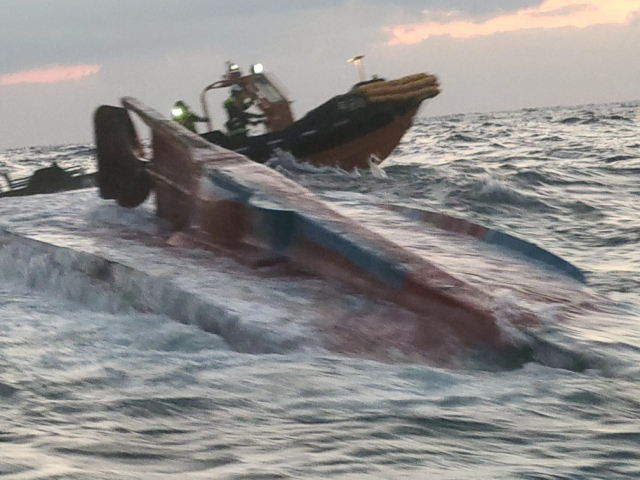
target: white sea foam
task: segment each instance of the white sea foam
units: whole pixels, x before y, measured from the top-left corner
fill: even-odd
[[[339,208],[467,281],[494,293],[504,291],[505,307],[527,307],[548,320],[536,332],[539,348],[523,358],[526,348],[515,350],[516,361],[506,365],[489,357],[458,370],[384,363],[298,347],[278,355],[236,353],[230,342],[172,317],[200,318],[189,294],[222,308],[229,319],[240,316],[255,335],[252,323],[273,322],[278,331],[287,331],[284,318],[295,329],[336,312],[362,312],[363,316],[333,315],[334,325],[349,325],[364,343],[377,333],[364,321],[373,304],[307,279],[286,280],[264,276],[203,252],[170,249],[143,239],[162,239],[166,231],[144,208],[125,212],[90,191],[0,201],[0,225],[72,250],[81,267],[69,269],[51,253],[35,252],[22,243],[2,248],[0,282],[0,472],[18,478],[319,478],[526,478],[640,478],[637,419],[640,339],[637,319],[640,263],[638,254],[637,167],[640,103],[588,107],[603,121],[587,124],[561,121],[586,115],[575,107],[422,119],[385,166],[391,182],[363,172],[360,177],[330,173],[290,174]],[[474,243],[417,226],[372,204],[381,198],[460,216],[504,229],[559,254],[587,271],[592,289],[629,306],[614,315],[605,300],[592,296],[587,303],[578,291]],[[67,153],[67,148],[46,147],[4,153],[12,171],[25,172]],[[140,277],[115,268],[119,290],[84,273],[94,263],[79,261],[78,251],[135,267]],[[487,171],[522,199],[542,198],[542,205],[495,192],[478,194]],[[586,351],[586,370],[548,368],[561,365],[548,345],[564,348],[575,361]],[[476,142],[450,141],[457,132],[477,138]],[[135,303],[157,306],[159,313],[137,311]],[[384,332],[398,315],[379,317]],[[251,351],[255,346],[239,343],[237,349]]]

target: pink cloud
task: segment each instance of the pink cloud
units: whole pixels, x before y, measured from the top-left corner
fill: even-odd
[[[465,38],[530,29],[542,29],[566,27],[584,28],[592,25],[611,24],[628,24],[640,11],[640,0],[546,0],[538,7],[519,10],[514,13],[498,15],[483,22],[475,22],[468,20],[457,20],[446,22],[432,20],[421,24],[401,25],[385,29],[392,34],[390,44],[414,44],[432,36],[447,35],[456,38]]]
[[[57,66],[41,69],[25,70],[3,75],[0,75],[0,86],[36,83],[54,83],[81,79],[81,78],[94,75],[100,71],[102,65],[74,65],[70,66]]]

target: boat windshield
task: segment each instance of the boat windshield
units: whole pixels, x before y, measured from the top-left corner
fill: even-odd
[[[285,97],[281,93],[266,77],[260,75],[253,79],[252,83],[256,90],[257,96],[264,99],[269,103],[274,104],[286,101]]]

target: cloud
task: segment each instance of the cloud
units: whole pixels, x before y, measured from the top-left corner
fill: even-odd
[[[427,11],[427,22],[419,24],[401,25],[385,29],[391,34],[390,45],[414,44],[433,36],[447,35],[456,38],[465,38],[532,29],[545,29],[565,27],[583,28],[594,25],[615,24],[629,24],[640,9],[640,0],[560,0],[546,0],[536,7],[521,9],[513,13],[497,15],[480,22],[455,18],[455,12],[451,12],[454,17],[451,21],[430,15]]]
[[[459,13],[465,17],[481,17],[486,15],[517,11],[526,8],[531,8],[540,5],[545,0],[404,0],[401,2],[397,2],[399,7],[407,11],[411,11],[421,13],[427,11],[432,12],[440,12],[445,13],[454,11]],[[397,3],[383,0],[379,3]]]
[[[3,75],[0,75],[0,86],[41,83],[55,83],[80,79],[84,77],[94,75],[100,71],[101,65],[73,65],[71,66],[57,66],[41,69],[25,70]]]
[[[365,73],[391,78],[423,71],[439,74],[445,91],[425,110],[427,114],[493,110],[528,106],[638,99],[640,23],[623,25],[614,23],[582,29],[562,28],[551,30],[521,29],[508,34],[477,36],[471,39],[456,39],[446,32],[437,37],[410,45],[389,45],[382,29],[385,25],[414,26],[422,21],[446,25],[458,20],[473,27],[497,18],[517,18],[524,11],[541,23],[586,14],[585,5],[602,9],[629,4],[618,0],[550,2],[546,0],[291,0],[109,0],[0,0],[0,77],[35,70],[48,70],[51,65],[101,65],[99,74],[79,82],[67,81],[0,89],[0,111],[29,111],[28,115],[0,115],[0,147],[86,141],[92,139],[92,113],[99,104],[117,105],[121,95],[133,96],[166,114],[175,100],[183,99],[197,109],[202,88],[220,77],[226,60],[232,60],[244,67],[260,61],[285,84],[297,117],[337,94],[347,91],[358,80],[354,67],[345,61],[356,54],[365,53]],[[219,91],[207,98],[218,129],[226,117],[221,107],[226,92]]]
[[[107,1],[68,0],[1,0],[0,29],[0,74],[33,68],[52,63],[102,63],[104,58],[120,58],[128,53],[146,55],[171,49],[196,48],[207,44],[218,45],[224,42],[243,45],[255,26],[269,26],[271,19],[288,18],[302,13],[311,18],[315,12],[342,4],[343,0],[315,0],[309,3],[296,0],[187,0],[111,0]]]
[[[350,35],[353,43],[364,44],[363,38],[372,33],[380,43],[380,27],[386,24],[404,24],[421,19],[425,9],[432,11],[456,10],[472,17],[507,12],[540,4],[542,0],[318,0],[311,1],[291,0],[115,0],[103,1],[91,0],[1,0],[0,29],[0,74],[36,68],[53,63],[61,64],[108,63],[110,59],[121,58],[126,55],[146,57],[168,51],[208,47],[227,51],[234,59],[239,50],[253,48],[266,53],[287,44],[296,44],[305,39],[298,36],[301,24],[315,29],[315,23],[325,31],[326,41],[335,34]],[[361,30],[338,31],[346,19]]]

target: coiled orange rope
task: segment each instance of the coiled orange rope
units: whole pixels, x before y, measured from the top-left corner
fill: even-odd
[[[387,81],[380,81],[356,87],[356,91],[362,94],[371,102],[395,101],[402,101],[411,99],[422,100],[434,97],[440,93],[440,86],[438,80],[434,75],[424,73],[420,73],[403,77],[395,80]]]

